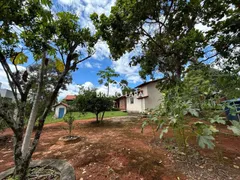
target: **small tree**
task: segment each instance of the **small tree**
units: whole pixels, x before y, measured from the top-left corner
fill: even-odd
[[[64,123],[65,121],[68,125],[69,136],[67,137],[71,137],[72,136],[73,124],[73,123],[75,119],[72,113],[73,112],[70,112],[66,114],[64,118]]]
[[[104,116],[104,112],[112,109],[113,103],[112,98],[108,97],[103,94],[97,94],[96,89],[90,89],[84,90],[86,89],[81,89],[80,93],[77,97],[76,102],[76,106],[81,113],[91,112],[95,114],[96,116],[96,121],[99,122],[99,117],[102,122]],[[102,114],[102,116],[100,118],[99,116],[101,112]]]

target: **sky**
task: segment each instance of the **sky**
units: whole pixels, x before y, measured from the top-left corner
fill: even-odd
[[[79,86],[81,85],[87,88],[89,87],[91,88],[95,87],[101,92],[106,93],[107,89],[105,86],[98,83],[98,79],[97,72],[104,69],[109,66],[115,70],[121,76],[115,79],[118,83],[122,78],[128,81],[130,87],[134,88],[135,87],[143,82],[138,73],[140,69],[139,65],[130,67],[129,64],[131,58],[134,54],[139,53],[140,49],[137,48],[131,52],[124,54],[121,58],[116,61],[110,60],[110,51],[106,42],[100,41],[95,45],[95,54],[88,60],[82,63],[77,67],[79,68],[76,72],[72,73],[73,79],[72,83],[67,86],[68,90],[66,91],[60,91],[58,99],[59,101],[67,96],[66,95],[78,94],[79,90]],[[76,14],[80,19],[80,25],[83,27],[89,27],[92,33],[96,31],[90,19],[90,15],[95,12],[99,15],[103,13],[109,15],[112,7],[115,3],[116,0],[54,0],[52,10],[55,11],[63,10],[65,11],[69,11]],[[0,68],[0,81],[2,84],[2,88],[6,88],[9,89],[9,87],[6,76],[1,65]],[[121,88],[117,85],[110,85],[110,95],[114,95],[116,92],[121,94]],[[209,28],[198,23],[197,28],[203,31],[209,30],[207,29]],[[25,68],[20,66],[20,70]],[[13,66],[10,67],[13,68]]]

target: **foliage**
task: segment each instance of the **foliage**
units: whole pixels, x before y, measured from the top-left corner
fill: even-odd
[[[117,82],[111,78],[116,77],[117,77],[120,75],[114,71],[115,70],[109,67],[108,67],[104,70],[100,70],[97,74],[99,77],[100,75],[99,83],[102,84],[108,88],[107,93],[108,96],[109,94],[109,88],[110,84],[116,84]]]
[[[198,65],[200,63],[211,63],[221,70],[218,74],[219,78],[215,78],[219,87],[228,98],[232,98],[239,94],[239,50],[239,25],[240,23],[238,3],[236,0],[218,0],[214,1],[194,0],[187,1],[179,0],[175,1],[171,0],[165,0],[161,1],[155,0],[146,1],[130,0],[117,0],[115,6],[112,7],[111,12],[109,16],[103,14],[99,16],[95,13],[90,16],[97,30],[97,34],[108,43],[113,59],[119,59],[124,53],[129,52],[136,48],[141,50],[140,53],[132,55],[130,65],[141,65],[140,76],[145,79],[148,74],[153,78],[154,75],[160,73],[164,76],[159,84],[161,88],[170,88],[177,83],[186,75],[187,67],[190,64]],[[197,29],[197,25],[204,25],[204,30]],[[237,85],[235,92],[231,91],[231,87]]]
[[[53,16],[51,9],[51,0],[19,0],[8,1],[4,0],[0,2],[0,17],[1,21],[0,26],[0,62],[7,76],[10,87],[13,93],[16,105],[13,113],[10,115],[0,110],[0,116],[12,130],[14,134],[14,150],[13,148],[15,166],[14,177],[18,177],[21,179],[26,179],[27,170],[33,153],[35,150],[42,132],[45,120],[53,105],[57,97],[59,91],[63,86],[68,75],[72,72],[77,70],[77,65],[91,57],[93,53],[94,46],[98,39],[94,34],[92,35],[89,29],[80,27],[79,20],[77,16],[67,12],[59,12]],[[35,80],[30,79],[32,78],[28,67],[22,74],[19,69],[19,64],[26,66],[30,64],[29,57],[37,64],[36,70]],[[25,124],[26,104],[33,103],[26,127]],[[48,96],[46,98],[44,109],[39,108],[39,103],[45,98],[43,88],[46,88]],[[51,75],[47,74],[49,66],[55,69]],[[32,139],[33,128],[38,117],[36,130]],[[49,83],[51,77],[54,83]]]
[[[14,108],[15,104],[13,103],[11,99],[5,98],[4,98],[0,96],[0,109],[1,113],[0,114],[5,114],[5,115],[10,117],[14,115]],[[4,120],[4,116],[0,116],[0,131],[2,131],[8,127],[7,123]]]
[[[148,119],[142,123],[142,131],[146,125],[151,125],[153,131],[160,131],[160,138],[163,138],[165,133],[167,133],[170,128],[173,130],[175,139],[180,147],[183,147],[183,150],[186,151],[189,145],[187,140],[191,137],[195,137],[200,147],[205,148],[213,149],[215,145],[214,142],[215,139],[214,136],[218,131],[214,124],[218,123],[219,124],[226,124],[226,120],[218,115],[214,117],[210,117],[208,122],[199,120],[192,123],[187,116],[188,115],[195,117],[199,117],[200,108],[198,109],[199,105],[195,103],[192,103],[191,98],[186,92],[182,86],[176,86],[175,88],[169,89],[166,93],[163,105],[162,103],[159,108],[153,111],[149,112]],[[235,121],[232,121],[232,126],[228,126],[228,129],[232,130],[234,134],[239,135],[239,122]],[[223,103],[222,107],[224,108],[227,105]]]
[[[71,112],[67,113],[64,117],[64,123],[65,121],[68,125],[69,135],[70,137],[72,135],[73,123],[75,119],[72,113],[73,112]]]
[[[124,79],[122,79],[119,84],[121,88],[122,92],[122,95],[128,94],[132,92],[133,91],[128,85],[128,81]]]
[[[82,88],[79,95],[77,96],[76,101],[76,106],[81,113],[91,112],[95,114],[96,116],[96,120],[98,123],[99,119],[99,115],[102,111],[102,115],[101,120],[102,121],[104,116],[104,112],[110,110],[113,106],[113,101],[111,97],[108,97],[101,93],[97,94],[96,89],[87,89],[87,90]]]
[[[131,66],[132,65],[140,64],[141,68],[140,74],[143,79],[148,75],[153,75],[153,72],[159,71],[164,74],[164,79],[168,83],[170,79],[175,82],[179,80],[182,75],[185,65],[189,62],[195,63],[199,57],[203,57],[204,51],[203,53],[204,48],[207,44],[203,33],[196,29],[195,26],[198,22],[198,19],[201,14],[201,6],[200,1],[159,1],[155,0],[147,1],[142,1],[118,0],[115,6],[112,7],[110,16],[109,17],[103,14],[99,17],[96,13],[92,14],[91,17],[97,30],[99,35],[108,42],[112,56],[116,59],[120,57],[125,53],[134,49],[138,43],[143,51],[132,58]],[[163,85],[167,85],[165,82]]]
[[[48,60],[48,65],[46,68],[44,78],[44,84],[42,87],[42,94],[39,101],[38,106],[39,104],[39,109],[36,118],[39,118],[43,112],[45,108],[45,106],[51,96],[51,93],[56,85],[58,81],[59,76],[61,73],[56,69],[54,60],[49,59],[51,60]],[[32,87],[30,91],[28,102],[26,104],[26,118],[29,118],[33,104],[35,96],[37,92],[37,85],[36,87],[37,82],[37,78],[38,78],[37,73],[40,66],[39,64],[35,64],[29,67],[28,68],[28,82],[32,82]],[[70,74],[71,73],[68,73],[65,78],[61,88],[62,90],[66,90],[67,89],[66,85],[72,82],[72,78]],[[58,99],[54,99],[54,104],[56,104]],[[25,71],[20,73],[21,77],[23,75]],[[26,88],[26,86],[23,87]]]

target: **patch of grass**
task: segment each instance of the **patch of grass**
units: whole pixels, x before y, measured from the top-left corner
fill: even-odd
[[[82,114],[78,112],[73,112],[72,115],[73,115],[75,120],[81,120],[92,119],[96,117],[95,114],[91,113]],[[122,116],[126,116],[129,115],[125,112],[119,111],[108,111],[106,112],[105,113],[104,118],[113,117]],[[46,124],[60,122],[64,122],[63,118],[57,119],[54,118],[54,112],[51,112],[47,117],[45,123]]]

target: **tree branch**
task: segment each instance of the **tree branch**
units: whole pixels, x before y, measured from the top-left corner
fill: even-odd
[[[23,96],[23,91],[21,86],[17,80],[15,78],[12,71],[11,70],[3,54],[0,52],[0,61],[3,67],[5,72],[9,74],[9,76],[12,80],[16,86],[21,96]]]

